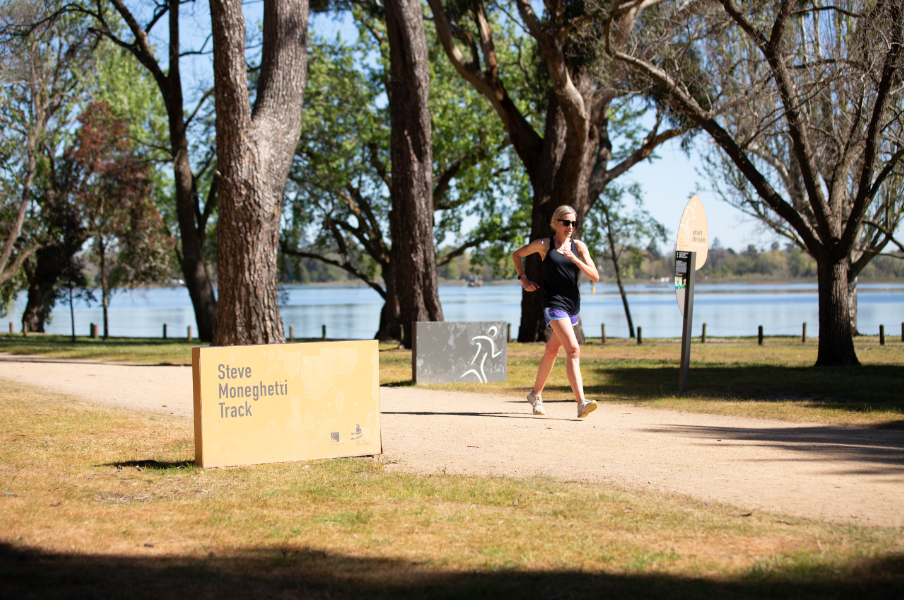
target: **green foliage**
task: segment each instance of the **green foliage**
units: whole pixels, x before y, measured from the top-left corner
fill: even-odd
[[[282,234],[284,247],[303,249],[305,256],[288,259],[296,280],[303,279],[301,266],[312,275],[311,258],[320,257],[345,267],[363,280],[375,280],[388,260],[391,167],[387,82],[389,74],[388,52],[383,21],[359,6],[352,9],[359,26],[359,39],[352,43],[338,39],[330,41],[313,37],[309,45],[309,66],[303,129],[287,189],[287,225]],[[431,57],[430,105],[432,117],[434,196],[434,234],[440,260],[451,251],[459,255],[467,248],[473,261],[494,263],[522,240],[515,234],[529,223],[530,193],[526,175],[489,103],[460,78],[442,54],[440,46],[428,38]]]
[[[95,55],[98,63],[86,82],[91,101],[107,104],[115,118],[125,120],[129,126],[130,135],[136,143],[136,149],[156,159],[166,160],[169,141],[168,123],[165,106],[156,83],[146,69],[138,63],[129,52],[109,42],[104,42],[98,48]]]
[[[165,107],[157,84],[145,68],[126,50],[105,41],[98,48],[96,54],[97,67],[86,80],[89,101],[107,104],[114,118],[126,121],[136,154],[152,166],[149,176],[154,201],[165,222],[172,232],[178,230],[173,179],[170,164],[168,120]]]
[[[107,104],[96,103],[88,106],[80,118],[81,125],[75,145],[67,152],[67,157],[80,177],[81,183],[74,193],[77,202],[82,206],[92,240],[92,254],[101,270],[101,284],[105,298],[113,289],[166,279],[171,271],[173,240],[165,235],[162,220],[150,197],[149,166],[133,153],[127,122],[114,116]]]
[[[46,192],[54,161],[72,135],[72,124],[85,98],[86,78],[94,63],[95,35],[80,15],[65,14],[55,19],[43,19],[62,5],[60,1],[38,2],[27,0],[16,0],[0,5],[0,230],[3,243],[14,243],[11,260],[0,266],[0,272],[24,252],[46,241],[39,201]],[[15,224],[22,201],[31,204],[20,232]]]

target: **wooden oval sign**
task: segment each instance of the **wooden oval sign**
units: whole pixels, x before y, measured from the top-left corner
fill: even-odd
[[[684,315],[685,291],[689,279],[688,267],[689,259],[685,252],[696,252],[695,270],[699,270],[706,261],[708,250],[708,230],[705,212],[702,203],[697,195],[693,195],[685,207],[679,225],[676,244],[675,283],[676,296],[680,311]]]
[[[685,207],[680,222],[677,235],[676,251],[692,251],[697,253],[696,260],[696,270],[700,269],[705,263],[708,251],[708,229],[705,211],[701,201],[698,196],[694,194]]]

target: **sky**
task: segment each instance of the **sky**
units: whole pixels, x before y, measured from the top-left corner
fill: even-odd
[[[701,174],[699,158],[692,153],[690,157],[680,149],[678,140],[673,140],[658,148],[656,153],[661,159],[636,165],[619,182],[637,181],[643,188],[646,209],[666,228],[670,236],[668,242],[661,242],[660,247],[665,250],[673,249],[679,221],[684,207],[691,195],[697,193],[705,208],[711,242],[718,237],[722,246],[741,250],[752,244],[763,250],[778,238],[764,230],[759,223],[723,201],[710,191],[706,177]],[[206,49],[210,50],[209,4],[204,0],[181,5],[180,24],[182,38],[182,50],[197,49],[206,43]],[[187,99],[200,97],[213,81],[210,54],[183,60],[182,73]],[[338,34],[348,41],[356,39],[357,31],[348,15],[339,21],[329,15],[311,15],[309,30],[331,40]],[[258,0],[243,3],[249,32],[262,17],[263,2]],[[165,19],[152,31],[152,43],[162,51],[167,45]],[[705,141],[705,134],[698,137],[698,143]],[[139,2],[129,3],[138,11]],[[476,223],[477,217],[473,217],[471,224]],[[185,106],[193,106],[189,99]]]

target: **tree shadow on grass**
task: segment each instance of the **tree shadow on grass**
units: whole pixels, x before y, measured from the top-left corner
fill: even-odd
[[[142,470],[155,470],[159,471],[175,469],[193,469],[196,465],[194,461],[165,461],[161,462],[156,460],[148,459],[150,460],[136,460],[102,464],[101,466],[121,468],[138,468]]]
[[[153,599],[209,597],[248,598],[324,598],[356,600],[379,600],[391,598],[473,599],[494,598],[703,598],[831,598],[854,597],[860,599],[900,597],[904,590],[904,555],[891,555],[850,564],[815,564],[811,561],[792,567],[765,568],[741,576],[707,579],[644,572],[612,574],[574,570],[546,571],[503,570],[458,572],[398,559],[361,558],[304,547],[281,546],[234,550],[229,556],[187,557],[158,553],[165,549],[144,546],[147,556],[92,555],[43,552],[0,542],[0,598],[106,598]]]
[[[791,401],[809,405],[830,405],[834,408],[855,412],[883,409],[904,413],[904,367],[881,365],[835,368],[806,367],[754,366],[715,367],[692,365],[689,374],[689,397],[702,400],[737,401]],[[673,366],[651,367],[620,366],[608,367],[591,367],[594,375],[593,379],[602,383],[584,387],[586,393],[626,396],[630,399],[645,399],[678,394],[679,369]]]
[[[825,426],[794,426],[774,428],[766,427],[724,427],[664,424],[644,431],[673,435],[682,435],[715,444],[733,442],[754,446],[779,448],[802,456],[781,460],[807,461],[844,461],[858,463],[857,469],[848,473],[879,475],[904,475],[904,436],[897,432],[882,432],[861,428]]]

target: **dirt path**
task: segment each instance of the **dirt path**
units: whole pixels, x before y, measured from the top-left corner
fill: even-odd
[[[545,398],[548,417],[533,417],[525,400],[505,396],[384,387],[381,391],[383,445],[387,459],[411,471],[516,476],[544,475],[566,480],[603,481],[689,495],[696,498],[730,503],[744,510],[765,510],[821,520],[904,527],[904,432],[826,426],[676,412],[625,405],[604,405],[584,421],[575,419],[575,402]],[[0,377],[82,397],[95,402],[192,418],[191,368],[184,367],[140,366],[0,355]]]

